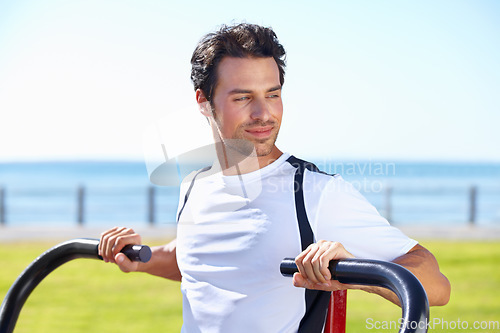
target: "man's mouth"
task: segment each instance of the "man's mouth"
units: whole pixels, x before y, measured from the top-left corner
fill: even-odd
[[[263,139],[268,137],[271,135],[273,128],[273,126],[260,126],[258,127],[253,127],[245,130],[247,133],[254,137],[259,139]]]

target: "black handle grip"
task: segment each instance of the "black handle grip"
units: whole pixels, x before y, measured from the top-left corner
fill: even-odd
[[[9,290],[0,308],[0,333],[10,333],[14,330],[20,311],[26,300],[36,286],[51,272],[63,264],[71,260],[80,258],[103,259],[98,254],[99,239],[74,239],[57,245],[45,252],[32,262],[18,277]],[[125,247],[121,252],[125,253],[131,260],[146,262],[151,258],[151,250],[148,246],[140,245],[131,245]]]
[[[429,306],[427,296],[425,291],[419,280],[409,271],[405,268],[395,263],[375,260],[359,259],[343,259],[341,260],[331,260],[329,267],[332,278],[342,283],[380,286],[391,290],[397,295],[401,303],[403,320],[400,327],[399,333],[422,333],[427,332],[427,326],[429,318]],[[280,265],[280,271],[285,276],[290,276],[299,271],[293,258],[285,258]]]
[[[281,263],[280,266],[280,271],[283,276],[289,277],[293,276],[294,273],[299,272],[297,265],[295,263],[295,259],[293,258],[284,258]]]
[[[143,262],[144,263],[148,262],[151,258],[152,254],[150,247],[145,245],[126,245],[120,252],[124,253],[131,261]]]

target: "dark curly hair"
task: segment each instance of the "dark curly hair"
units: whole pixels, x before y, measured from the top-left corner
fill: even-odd
[[[285,72],[285,51],[282,45],[280,44],[276,35],[272,29],[253,24],[243,23],[231,26],[224,25],[216,32],[207,34],[201,39],[192,55],[191,62],[192,66],[191,77],[195,90],[201,89],[208,101],[212,100],[213,95],[217,81],[217,67],[224,56],[243,58],[246,57],[273,57],[279,69],[280,80],[280,84],[283,85]]]

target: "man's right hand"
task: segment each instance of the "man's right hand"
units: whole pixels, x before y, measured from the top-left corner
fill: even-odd
[[[134,245],[141,244],[141,236],[132,229],[123,227],[115,227],[102,233],[100,239],[98,250],[99,253],[105,262],[109,262],[116,263],[123,272],[133,272],[138,270],[139,262],[133,262],[125,256],[127,255],[120,252],[124,246],[131,244]]]

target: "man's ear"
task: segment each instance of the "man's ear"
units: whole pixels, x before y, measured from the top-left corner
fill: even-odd
[[[204,116],[209,117],[213,117],[210,103],[205,96],[202,90],[197,88],[196,93],[196,99],[198,106],[199,104],[200,111]]]

